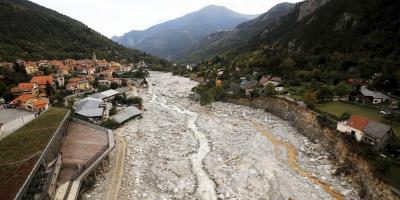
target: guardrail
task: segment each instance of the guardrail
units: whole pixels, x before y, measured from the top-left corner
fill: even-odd
[[[54,146],[59,146],[60,149],[62,145],[57,145],[53,143],[61,141],[56,139],[60,137],[65,137],[66,130],[66,123],[70,120],[71,112],[72,111],[68,111],[68,112],[61,122],[59,126],[52,137],[43,151],[43,152],[31,171],[21,188],[19,190],[14,199],[19,200],[23,198],[23,196],[26,192],[29,187],[31,181],[35,174],[39,168],[41,163],[45,162],[46,164],[46,158],[47,154],[51,153],[55,153],[52,148]],[[62,130],[63,131],[65,132],[63,134]]]
[[[83,171],[84,171],[98,159],[109,147],[108,143],[107,146],[105,146],[98,152],[85,164],[79,169],[75,172],[73,176],[71,176],[70,181],[76,180],[75,179],[79,176],[80,176]]]

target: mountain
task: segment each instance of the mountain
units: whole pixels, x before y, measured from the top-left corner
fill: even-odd
[[[238,27],[245,27],[256,32],[227,47],[219,49],[212,46],[207,51],[207,57],[214,57],[213,61],[218,62],[222,59],[226,61],[223,66],[244,68],[246,73],[256,71],[260,74],[273,74],[287,80],[288,85],[297,86],[301,85],[312,91],[319,91],[318,87],[329,87],[343,81],[352,80],[357,80],[364,84],[368,82],[369,88],[400,96],[400,46],[400,0],[307,0],[295,5],[292,11],[280,18],[278,22],[260,28],[256,23],[247,23]]]
[[[238,13],[221,6],[211,5],[201,9],[201,10],[191,13],[179,18],[156,25],[144,31],[138,31],[134,30],[119,37],[114,36],[112,39],[117,42],[125,46],[139,49],[148,53],[170,59],[178,59],[195,46],[206,36],[211,33],[222,30],[228,30],[245,21],[247,21],[255,17],[254,15],[246,15]]]
[[[200,61],[211,57],[219,53],[229,49],[234,48],[239,44],[244,43],[249,39],[253,37],[262,31],[267,27],[272,24],[277,22],[281,17],[286,15],[294,9],[295,4],[289,3],[281,3],[271,8],[268,12],[267,12],[252,20],[243,23],[238,25],[234,30],[226,31],[221,31],[208,35],[196,48],[191,50],[192,52],[185,56],[179,61],[193,62]]]
[[[73,58],[77,59],[88,58],[95,52],[98,58],[104,58],[112,60],[116,59],[125,58],[131,61],[135,61],[143,59],[153,62],[160,62],[160,60],[151,57],[137,50],[126,48],[101,35],[80,22],[61,14],[26,0],[0,0],[0,61],[14,61],[18,59],[36,60],[41,59],[56,59]]]

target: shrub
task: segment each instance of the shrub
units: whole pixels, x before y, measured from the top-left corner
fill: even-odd
[[[316,104],[317,100],[317,96],[315,92],[313,92],[309,91],[305,93],[303,97],[304,102],[308,107],[312,107]]]
[[[269,83],[265,86],[264,91],[265,95],[269,96],[274,95],[276,94],[275,85],[271,83]]]
[[[102,126],[109,129],[115,129],[119,127],[119,124],[113,120],[112,119],[108,119],[106,120],[102,122],[101,121],[101,126]]]

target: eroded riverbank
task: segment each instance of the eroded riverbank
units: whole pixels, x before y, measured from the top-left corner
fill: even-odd
[[[148,80],[150,89],[139,91],[144,100],[145,111],[142,119],[130,122],[115,132],[127,138],[128,147],[122,184],[118,199],[279,199],[357,199],[358,190],[347,182],[345,177],[335,176],[335,169],[329,158],[329,154],[300,134],[287,122],[269,113],[247,107],[224,103],[214,103],[212,108],[201,107],[196,103],[190,101],[188,97],[192,88],[197,84],[186,78],[174,76],[166,73],[152,72]],[[94,197],[102,195],[90,194]]]

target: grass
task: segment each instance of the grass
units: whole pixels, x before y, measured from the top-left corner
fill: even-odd
[[[318,103],[315,107],[316,109],[326,113],[328,113],[337,117],[340,117],[343,113],[348,112],[352,114],[358,115],[372,120],[380,121],[384,123],[387,123],[384,118],[384,115],[380,114],[379,113],[380,109],[370,106],[366,106],[354,104],[347,103],[338,101],[339,102],[331,102],[319,104]],[[398,123],[393,123],[392,126],[394,130],[397,137],[400,138],[400,124]]]
[[[9,136],[0,141],[0,165],[0,199],[12,199],[25,180],[30,171],[39,157],[40,153],[30,159],[20,163],[5,165],[4,164],[10,163],[27,159],[36,153],[41,151],[45,148],[64,117],[67,114],[68,110],[61,108],[57,108],[53,107]]]
[[[361,116],[370,119],[387,123],[384,118],[385,115],[379,114],[379,107],[359,105],[350,103],[342,102],[330,102],[326,103],[318,104],[314,107],[318,110],[330,114],[339,118],[343,113],[347,112]],[[400,188],[400,166],[397,161],[394,161],[388,158],[385,158],[389,164],[383,166],[386,170],[384,173],[378,172],[377,173],[380,177],[388,183],[397,188]],[[395,122],[392,126],[398,139],[400,137],[400,124]],[[373,161],[375,166],[383,165],[379,159],[377,163],[376,159],[381,155],[377,155],[378,157],[369,158],[376,161]]]

